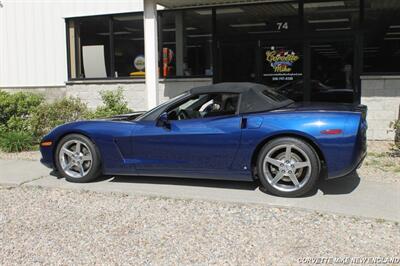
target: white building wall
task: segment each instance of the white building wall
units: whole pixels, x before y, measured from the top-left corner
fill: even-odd
[[[66,35],[64,17],[70,17],[128,12],[143,11],[143,0],[1,0],[0,15],[0,87],[10,88],[17,87],[41,87],[62,86],[67,79]]]

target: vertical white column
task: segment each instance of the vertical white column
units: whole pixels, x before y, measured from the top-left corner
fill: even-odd
[[[143,0],[144,8],[144,33],[145,55],[145,80],[147,96],[147,108],[150,109],[154,107],[158,104],[158,85],[159,87],[158,78],[158,40],[157,15],[156,0]]]

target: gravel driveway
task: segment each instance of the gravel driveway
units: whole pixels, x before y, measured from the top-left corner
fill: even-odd
[[[361,257],[365,256],[400,257],[400,227],[397,223],[380,220],[362,219],[301,210],[203,201],[190,201],[140,196],[129,196],[122,194],[84,192],[34,187],[22,187],[10,188],[0,187],[0,265],[39,264],[101,264],[200,265],[210,264],[247,265],[290,265],[297,264],[300,258],[311,257]]]

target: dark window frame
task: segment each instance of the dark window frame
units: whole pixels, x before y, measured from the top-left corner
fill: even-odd
[[[199,75],[189,75],[191,76],[177,75],[164,77],[161,70],[163,61],[162,56],[162,29],[163,31],[162,24],[162,18],[163,14],[185,11],[190,10],[211,10],[211,17],[210,15],[211,22],[211,34],[212,46],[211,61],[213,65],[213,73],[215,72],[214,57],[214,45],[215,31],[214,33],[215,22],[213,18],[213,15],[215,12],[216,7],[208,6],[198,7],[194,8],[190,7],[186,8],[177,8],[161,10],[158,11],[158,32],[159,56],[160,78],[167,80],[172,79],[179,79],[202,78],[212,78],[214,81],[214,75],[207,75],[203,74]]]
[[[366,43],[364,39],[364,38],[366,34],[367,28],[365,24],[366,10],[365,1],[367,0],[360,0],[361,11],[360,14],[360,31],[362,32],[361,37],[362,38],[361,43],[361,58],[359,64],[360,62],[361,67],[360,72],[360,76],[400,76],[400,71],[396,71],[382,72],[381,71],[375,72],[374,71],[368,72],[364,71],[364,54],[363,50],[364,46]]]
[[[74,21],[75,25],[79,24],[79,21],[83,19],[94,18],[107,18],[108,20],[109,43],[110,47],[108,53],[109,51],[109,60],[106,60],[106,68],[110,69],[110,74],[108,77],[100,78],[83,78],[81,77],[71,78],[70,60],[69,62],[70,49],[69,40],[70,40],[69,31],[66,32],[67,46],[68,74],[68,82],[79,81],[85,81],[108,80],[124,80],[128,79],[137,80],[144,80],[144,78],[137,78],[133,79],[129,77],[115,77],[115,69],[114,46],[113,23],[113,16],[120,15],[136,15],[140,14],[143,15],[142,11],[137,12],[131,12],[115,13],[104,15],[97,15],[87,16],[68,18],[65,19],[66,27],[67,29],[69,21]],[[75,27],[74,35],[75,43],[75,51],[81,50],[83,48],[79,46],[78,41],[79,31],[79,27]],[[78,63],[78,53],[75,53],[75,66],[80,68],[81,67]]]

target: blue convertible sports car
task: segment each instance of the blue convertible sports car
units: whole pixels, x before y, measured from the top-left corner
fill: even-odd
[[[268,192],[282,196],[299,196],[305,194],[314,187],[318,178],[332,178],[344,176],[354,171],[362,162],[366,153],[366,106],[295,103],[265,86],[251,83],[223,83],[192,89],[147,112],[135,117],[135,115],[105,120],[74,122],[57,127],[41,141],[42,163],[56,170],[70,182],[88,182],[102,175],[120,175],[161,176],[249,181],[258,179]]]

